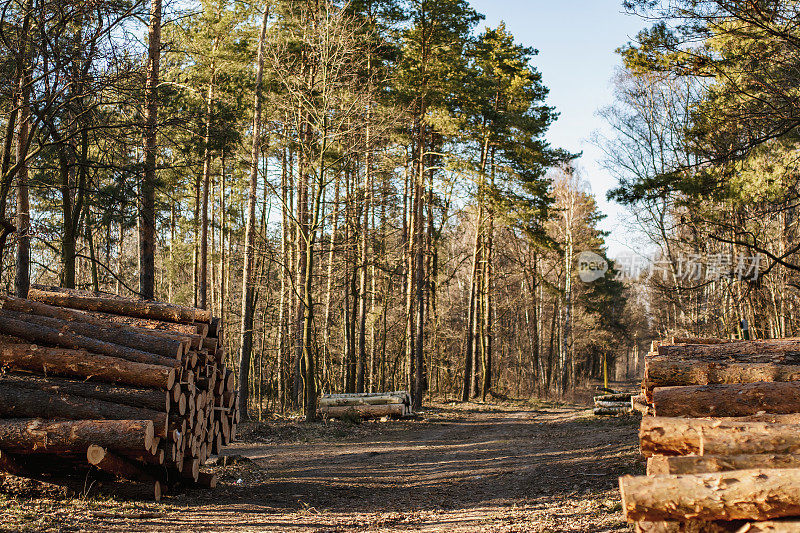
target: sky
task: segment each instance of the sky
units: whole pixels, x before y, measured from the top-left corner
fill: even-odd
[[[626,14],[622,8],[622,0],[470,0],[472,7],[487,17],[480,25],[496,27],[502,20],[519,43],[540,50],[531,63],[542,73],[543,82],[550,90],[547,102],[561,114],[546,136],[552,146],[583,153],[576,165],[588,182],[601,210],[608,217],[600,223],[602,229],[610,232],[607,243],[610,258],[640,251],[643,237],[630,227],[626,208],[606,200],[606,192],[616,185],[616,180],[601,166],[602,152],[589,141],[593,131],[609,131],[602,118],[597,115],[597,111],[613,102],[611,79],[621,62],[614,50],[632,39],[647,23],[640,18]]]

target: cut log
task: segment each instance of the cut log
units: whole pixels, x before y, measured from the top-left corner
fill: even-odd
[[[322,406],[319,411],[322,415],[333,418],[353,416],[366,417],[401,416],[405,415],[405,405],[401,404],[387,404],[385,405],[362,405],[340,406]]]
[[[726,339],[714,337],[687,337],[673,336],[671,340],[670,344],[719,344],[736,342],[740,342],[740,339]]]
[[[179,340],[156,335],[143,335],[128,329],[98,325],[82,321],[68,320],[10,310],[2,308],[0,312],[4,316],[14,319],[55,329],[63,332],[95,339],[174,359],[181,359],[187,344]]]
[[[800,469],[753,469],[727,472],[687,475],[641,476],[624,476],[620,478],[620,489],[625,515],[629,521],[645,520],[650,521],[679,520],[766,520],[800,515]]]
[[[88,353],[82,350],[42,347],[37,345],[0,342],[0,365],[14,369],[66,376],[71,376],[99,381],[157,388],[167,390],[174,387],[176,376],[176,370],[165,366],[136,363],[123,359]]]
[[[59,330],[53,328],[14,319],[8,317],[8,312],[0,310],[0,333],[17,336],[37,344],[47,344],[64,348],[83,349],[96,353],[140,363],[160,365],[177,368],[181,365],[175,358],[169,358],[123,346]]]
[[[693,474],[762,468],[800,468],[800,456],[796,455],[776,454],[745,454],[741,455],[667,456],[652,456],[647,459],[647,475]]]
[[[736,533],[746,521],[707,521],[691,520],[693,521],[682,522],[672,521],[656,522],[640,521],[635,523],[634,531],[637,533]]]
[[[127,420],[151,420],[154,424],[155,435],[162,437],[166,436],[167,424],[167,414],[163,412],[94,399],[65,394],[56,394],[36,389],[32,389],[15,385],[4,384],[0,389],[0,417],[9,418],[29,418],[40,417],[52,419],[80,420],[86,419]]]
[[[650,401],[652,401],[652,390],[657,387],[723,384],[735,384],[761,382],[784,382],[800,380],[800,365],[777,362],[756,363],[751,362],[713,361],[698,359],[678,359],[662,357],[655,357],[646,360],[643,385]]]
[[[748,416],[761,412],[779,414],[800,413],[800,382],[758,382],[756,383],[705,385],[655,388],[653,392],[653,403],[656,416],[719,417]]]
[[[763,358],[767,358],[763,362],[767,362],[773,357],[782,356],[781,361],[800,363],[800,338],[784,338],[782,339],[768,339],[710,344],[669,345],[657,347],[659,356],[678,358],[698,358],[702,359],[725,358],[731,358],[735,360],[746,360],[756,362]]]
[[[136,463],[119,455],[113,453],[109,450],[103,447],[95,445],[90,445],[87,450],[86,455],[88,463],[99,469],[117,476],[136,481],[152,482],[158,479],[156,470]]]
[[[141,407],[158,411],[169,412],[171,393],[167,391],[147,388],[139,388],[102,383],[69,380],[61,378],[45,377],[28,374],[10,373],[8,374],[0,374],[0,387],[9,384],[27,388],[43,390],[50,393],[57,394],[61,393],[107,401],[137,407]]]
[[[208,488],[213,489],[217,486],[217,477],[215,473],[200,472],[196,481],[198,485]]]
[[[200,460],[197,458],[189,458],[185,459],[184,458],[183,467],[180,472],[181,476],[185,479],[190,479],[196,482],[199,478],[199,474]]]
[[[154,327],[142,327],[141,323],[150,323],[141,319],[139,326],[134,322],[138,319],[131,319],[131,324],[111,319],[107,317],[122,318],[115,315],[105,315],[99,317],[87,312],[52,306],[39,302],[2,295],[0,295],[0,309],[16,311],[33,315],[39,315],[69,321],[83,322],[105,328],[112,328],[118,330],[125,330],[142,335],[155,336],[184,342],[191,348],[198,348],[202,346],[203,338],[193,333],[194,329],[187,326],[185,334],[169,329],[158,329]],[[175,324],[156,322],[160,324],[171,326],[180,326]]]
[[[0,472],[5,472],[16,476],[25,477],[30,477],[30,474],[28,470],[24,465],[20,457],[9,453],[3,450],[0,450]]]
[[[772,453],[777,454],[795,454],[800,453],[800,424],[773,424],[758,422],[729,422],[724,424],[704,426],[700,428],[700,455],[728,455]]]
[[[652,415],[653,413],[652,407],[647,401],[644,394],[641,394],[636,396],[631,397],[631,406],[632,410],[636,411],[644,415]]]
[[[39,419],[0,419],[0,448],[11,453],[83,453],[94,443],[113,450],[125,450],[140,451],[151,449],[155,431],[151,420],[84,420],[62,421],[43,421]]]
[[[58,288],[49,288],[36,285],[31,287],[28,294],[29,299],[56,306],[92,311],[96,311],[129,316],[180,323],[188,323],[199,322],[209,324],[213,316],[210,311],[154,301],[131,300],[112,295]]]
[[[613,416],[617,415],[630,413],[633,411],[629,405],[622,405],[624,406],[608,407],[597,407],[593,409],[593,415],[598,416]]]
[[[737,533],[797,533],[800,529],[800,520],[784,519],[786,520],[779,520],[759,522],[751,522],[743,526],[737,530]]]
[[[636,393],[628,392],[623,393],[617,393],[609,394],[594,396],[593,399],[595,402],[599,401],[610,402],[629,402],[631,398]]]
[[[765,414],[742,417],[723,419],[674,418],[666,417],[644,417],[641,422],[639,435],[641,452],[644,456],[659,455],[682,455],[699,454],[701,449],[701,430],[705,427],[733,425],[740,423],[760,423],[764,426],[772,424],[783,425],[800,424],[800,414],[772,415]],[[786,453],[776,450],[752,451],[752,453]],[[739,453],[750,453],[743,451]]]

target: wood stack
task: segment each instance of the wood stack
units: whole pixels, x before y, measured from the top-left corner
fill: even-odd
[[[634,394],[630,392],[616,391],[593,397],[594,405],[593,414],[596,416],[611,416],[631,413],[633,410],[631,406],[631,399]]]
[[[319,403],[319,415],[330,418],[345,418],[350,417],[369,418],[392,417],[402,417],[411,415],[411,399],[407,391],[393,391],[395,392],[373,393],[331,394],[323,395]]]
[[[35,477],[57,465],[69,464],[74,468],[90,464],[113,475],[152,484],[154,497],[159,500],[162,490],[187,481],[214,487],[216,478],[199,472],[200,465],[234,439],[239,415],[233,372],[225,367],[222,324],[209,311],[150,301],[133,300],[111,295],[36,286],[29,291],[29,300],[0,296],[0,431],[0,469],[13,474]]]
[[[654,348],[646,358],[642,394],[633,400],[655,414],[643,418],[639,435],[641,452],[647,459],[647,475],[620,477],[621,496],[626,517],[640,532],[771,531],[800,531],[800,359],[800,339],[737,341],[675,338],[669,341],[654,342]]]

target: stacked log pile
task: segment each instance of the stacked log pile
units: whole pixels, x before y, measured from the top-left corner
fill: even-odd
[[[209,311],[157,302],[134,300],[106,294],[33,286],[27,300],[0,295],[0,471],[31,477],[67,464],[72,468],[93,466],[112,475],[151,484],[157,501],[164,490],[185,482],[214,487],[216,477],[199,472],[200,466],[235,438],[239,413],[233,373],[224,365],[223,326]]]
[[[641,532],[770,531],[800,531],[800,338],[746,341],[676,338],[655,343],[646,358],[642,394],[632,400],[654,415],[643,417],[639,434],[641,452],[647,459],[647,476],[621,476],[620,488],[625,516]]]
[[[324,417],[335,418],[357,417],[362,418],[400,417],[411,415],[411,398],[407,391],[393,391],[395,392],[372,393],[330,394],[323,395],[319,403],[319,414]]]
[[[599,395],[593,397],[594,405],[593,414],[596,416],[611,416],[631,413],[633,410],[631,400],[634,394],[629,392],[613,391],[609,390],[608,394]]]

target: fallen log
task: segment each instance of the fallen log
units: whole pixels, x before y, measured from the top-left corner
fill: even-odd
[[[90,379],[100,381],[163,389],[168,390],[174,387],[176,376],[175,368],[133,362],[123,359],[89,353],[83,350],[41,347],[37,345],[12,343],[0,341],[0,365],[9,367],[13,369]]]
[[[118,403],[130,406],[145,408],[169,413],[171,402],[171,391],[123,386],[85,381],[75,381],[59,378],[38,376],[29,374],[10,373],[8,374],[0,374],[0,386],[11,385],[27,388],[40,390],[54,394],[66,394]]]
[[[66,394],[55,394],[41,390],[22,387],[15,385],[4,384],[0,389],[0,417],[11,418],[29,418],[40,417],[52,419],[80,420],[85,419],[128,420],[149,420],[153,422],[156,436],[166,437],[168,415],[164,412],[105,401]]]
[[[199,322],[209,324],[213,316],[209,310],[190,308],[161,302],[133,300],[117,297],[112,295],[91,293],[80,291],[35,285],[29,290],[28,299],[34,300],[51,305],[91,311],[96,311],[129,316],[180,323],[188,323]]]
[[[769,356],[781,356],[784,361],[794,361],[800,365],[800,338],[785,338],[781,339],[766,339],[731,342],[716,344],[663,345],[658,347],[658,356],[681,358],[731,358],[735,360],[745,359],[755,361],[762,357]]]
[[[622,476],[619,481],[624,513],[628,521],[645,520],[649,521],[722,520],[768,520],[776,518],[796,516],[800,514],[800,469],[752,469],[727,472],[687,475],[641,476]]]
[[[711,419],[668,417],[644,417],[641,422],[639,434],[641,453],[647,457],[654,455],[682,455],[699,454],[701,450],[701,430],[706,427],[728,426],[740,423],[747,423],[762,424],[762,427],[773,424],[780,425],[800,424],[800,414],[772,415],[765,414],[746,417],[740,417],[724,419]],[[752,453],[771,453],[768,449],[763,452],[756,451]],[[774,453],[786,453],[775,450]],[[739,453],[749,453],[743,451]]]
[[[339,406],[322,406],[319,410],[322,415],[332,418],[336,418],[353,416],[364,417],[403,416],[406,408],[404,404],[387,404],[385,405],[361,405]],[[223,427],[223,433],[226,443],[229,442],[230,424],[227,419],[227,417],[223,417],[224,422]]]
[[[60,421],[43,421],[39,419],[0,419],[0,449],[13,453],[84,453],[90,445],[95,444],[114,450],[130,450],[136,452],[152,449],[154,435],[154,428],[151,420],[82,420]]]
[[[176,368],[180,367],[180,363],[174,358],[169,358],[100,340],[67,332],[63,332],[57,329],[10,318],[8,312],[0,311],[0,331],[8,335],[13,335],[38,344],[47,344],[64,348],[79,349],[84,349],[100,354],[146,364],[153,364]]]
[[[655,415],[668,417],[675,416],[700,417],[712,416],[719,417],[747,416],[762,412],[778,414],[800,413],[800,382],[758,382],[756,383],[701,385],[655,388],[653,392],[653,403]]]
[[[739,455],[667,456],[652,456],[647,459],[647,475],[693,474],[762,468],[800,468],[800,456],[784,454],[743,454]]]

